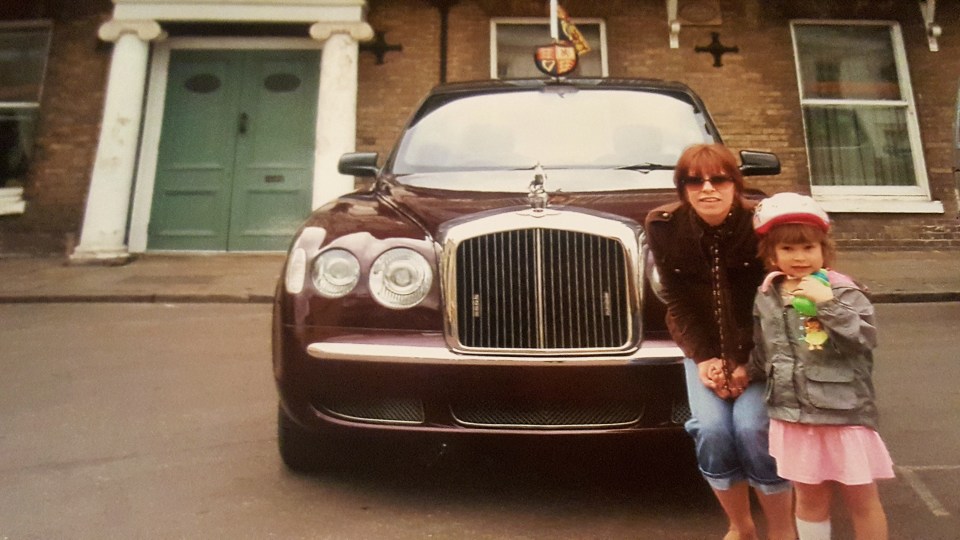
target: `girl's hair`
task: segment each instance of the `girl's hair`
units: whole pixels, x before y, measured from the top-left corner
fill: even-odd
[[[776,270],[776,248],[778,244],[791,244],[820,243],[822,251],[824,268],[832,266],[836,252],[834,241],[828,233],[817,227],[802,223],[782,223],[774,226],[764,235],[758,239],[758,256],[764,263],[768,270]]]
[[[674,175],[674,183],[681,201],[687,201],[684,185],[689,178],[697,178],[709,175],[716,174],[718,170],[729,176],[734,183],[735,192],[738,197],[742,194],[744,187],[743,177],[733,153],[725,146],[718,143],[712,144],[698,144],[690,146],[685,149],[676,163]]]

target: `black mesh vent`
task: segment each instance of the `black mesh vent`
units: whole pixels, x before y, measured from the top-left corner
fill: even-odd
[[[642,409],[637,405],[621,403],[607,403],[592,405],[532,405],[528,404],[514,405],[495,403],[459,404],[452,407],[452,413],[459,423],[476,427],[501,427],[559,429],[575,429],[606,428],[630,425],[639,421],[642,416]]]
[[[381,423],[423,423],[425,417],[422,403],[415,399],[372,399],[364,400],[353,398],[330,398],[322,403],[319,408],[333,415],[353,420]]]

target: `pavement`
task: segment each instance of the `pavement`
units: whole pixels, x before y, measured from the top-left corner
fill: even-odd
[[[0,303],[81,302],[184,303],[271,303],[286,254],[278,253],[238,254],[140,255],[121,265],[87,264],[72,264],[66,257],[22,257],[0,258]]]
[[[88,302],[177,303],[271,303],[285,257],[283,253],[241,254],[147,254],[133,257],[124,265],[71,264],[65,257],[0,257],[0,303],[65,303]],[[960,250],[924,251],[849,251],[840,254],[835,268],[867,285],[876,303],[915,302],[960,302]]]

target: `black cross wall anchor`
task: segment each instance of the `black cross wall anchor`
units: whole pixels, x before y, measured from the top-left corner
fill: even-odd
[[[381,31],[375,31],[375,38],[370,42],[361,43],[358,49],[362,52],[372,52],[377,58],[376,64],[380,65],[384,64],[384,58],[386,53],[392,51],[402,51],[403,47],[400,44],[392,45],[387,44],[385,37],[385,32]]]
[[[695,53],[707,52],[713,55],[714,59],[713,67],[722,67],[722,63],[721,58],[724,53],[739,53],[739,49],[737,46],[729,47],[725,46],[720,43],[719,34],[718,32],[711,32],[712,38],[710,44],[707,46],[695,46]]]

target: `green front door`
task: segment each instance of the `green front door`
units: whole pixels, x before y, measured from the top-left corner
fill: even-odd
[[[310,212],[312,187],[315,119],[319,71],[318,51],[276,51],[172,51],[148,237],[148,249],[233,251],[285,250],[296,228]]]

